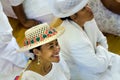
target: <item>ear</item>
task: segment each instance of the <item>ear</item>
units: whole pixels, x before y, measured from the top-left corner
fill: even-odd
[[[41,51],[37,49],[33,49],[33,53],[38,56],[42,55],[41,54]]]

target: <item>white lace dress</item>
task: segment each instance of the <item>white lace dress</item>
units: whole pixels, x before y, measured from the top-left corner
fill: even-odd
[[[114,13],[113,13],[106,8],[104,6],[101,2],[100,0],[90,0],[89,4],[94,14],[96,22],[97,22],[98,26],[99,27],[101,31],[108,33],[109,33],[120,36],[120,15],[118,15]]]

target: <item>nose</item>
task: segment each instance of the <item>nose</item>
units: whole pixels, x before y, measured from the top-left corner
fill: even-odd
[[[55,51],[58,52],[60,51],[60,46],[58,44],[55,48]]]
[[[91,9],[87,4],[86,6],[86,10],[91,11]]]

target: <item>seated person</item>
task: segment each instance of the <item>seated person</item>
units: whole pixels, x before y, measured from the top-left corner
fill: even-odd
[[[27,58],[26,58],[24,53],[20,53],[22,54],[16,52],[17,49],[19,49],[19,47],[13,35],[12,34],[13,29],[12,29],[11,25],[10,25],[6,15],[4,14],[1,3],[0,1],[0,79],[3,80],[13,80],[14,77],[22,71],[25,66],[27,62]]]
[[[54,17],[51,13],[50,9],[49,8],[48,0],[1,0],[3,5],[4,10],[7,16],[11,17],[16,18],[21,22],[21,25],[22,23],[24,27],[29,28],[42,22],[46,22],[50,24],[54,19]]]
[[[71,76],[71,80],[120,80],[120,67],[119,69],[120,63],[120,56],[115,54],[108,51],[108,47],[106,38],[99,29],[94,19],[93,13],[92,12],[90,8],[87,4],[88,4],[88,0],[54,0],[50,1],[51,10],[55,16],[62,19],[63,21],[61,25],[59,26],[63,26],[65,29],[65,30],[64,34],[59,37],[58,40],[59,43],[61,48],[62,56],[68,65],[70,70]]]
[[[31,28],[26,31],[25,34],[26,40],[24,42],[25,44],[23,45],[26,45],[19,50],[17,51],[23,52],[28,50],[32,53],[33,53],[35,57],[34,58],[26,70],[22,73],[21,80],[70,80],[70,76],[68,67],[67,66],[64,61],[64,60],[61,59],[60,55],[59,51],[60,53],[60,48],[58,42],[57,43],[57,38],[64,32],[64,28],[62,27],[56,29],[50,28],[48,24],[44,23],[39,25],[38,25]]]
[[[114,34],[115,35],[120,36],[120,0],[89,0],[89,4],[94,14],[94,16],[99,28],[100,28],[100,30],[106,33]]]

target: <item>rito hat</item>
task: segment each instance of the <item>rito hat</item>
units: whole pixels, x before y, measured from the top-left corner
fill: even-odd
[[[50,0],[50,2],[48,2],[52,4],[50,4],[51,10],[54,15],[55,16],[59,18],[64,18],[70,16],[74,14],[80,10],[84,7],[85,7],[88,2],[88,0]]]
[[[42,23],[44,24],[40,24],[29,29],[25,32],[25,35],[24,46],[17,51],[19,52],[23,52],[34,48],[42,45],[50,42],[56,39],[64,32],[64,28],[60,26],[56,28],[50,28],[48,24],[46,23]]]

